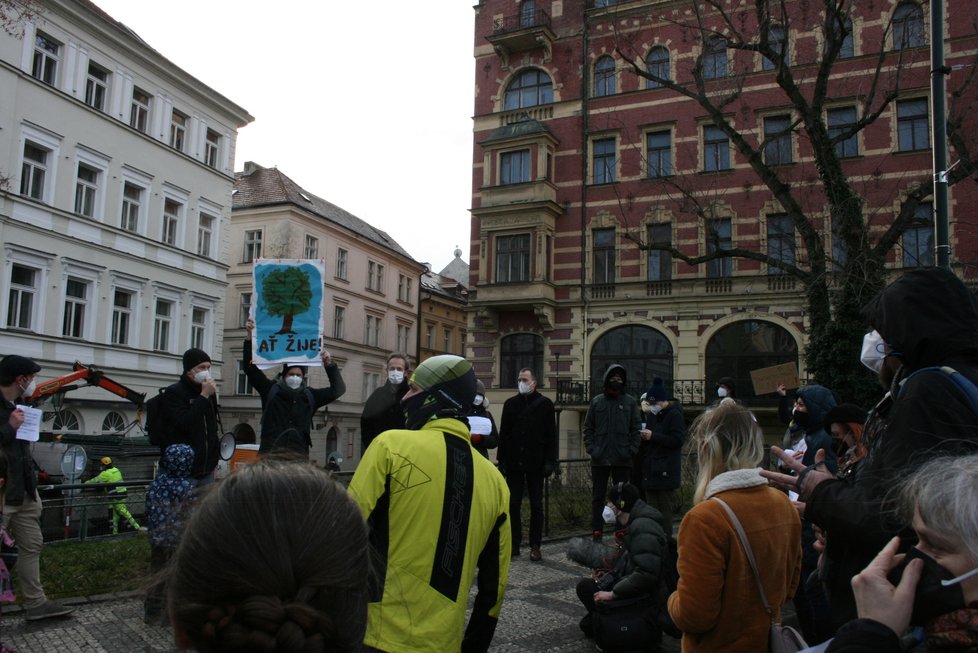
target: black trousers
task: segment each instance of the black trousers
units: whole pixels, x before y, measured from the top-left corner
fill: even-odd
[[[514,552],[518,549],[522,541],[521,507],[524,492],[528,495],[530,506],[529,541],[530,547],[540,547],[542,539],[544,515],[543,514],[543,494],[544,478],[542,474],[522,471],[507,472],[506,480],[510,490],[510,513],[512,544]]]

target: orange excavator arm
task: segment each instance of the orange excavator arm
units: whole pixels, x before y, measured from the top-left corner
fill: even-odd
[[[108,378],[102,371],[93,366],[87,366],[76,361],[73,366],[73,372],[69,374],[38,384],[34,392],[28,400],[29,404],[33,406],[41,404],[48,396],[77,389],[81,387],[75,383],[83,380],[88,386],[96,386],[134,403],[141,411],[146,394],[137,392]]]

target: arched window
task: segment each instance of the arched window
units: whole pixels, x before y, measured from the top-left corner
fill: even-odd
[[[712,37],[705,45],[705,49],[703,55],[703,79],[719,79],[727,76],[728,72],[727,45],[726,39],[719,37]]]
[[[123,415],[115,411],[111,411],[104,417],[102,424],[102,433],[109,434],[120,433],[124,431],[126,426],[126,421]]]
[[[662,46],[656,46],[651,49],[647,55],[645,60],[647,72],[660,78],[665,79],[671,79],[670,75],[669,54],[668,49]],[[650,79],[647,82],[647,88],[657,88],[662,87],[660,83]]]
[[[52,426],[52,430],[56,433],[78,433],[81,431],[80,420],[77,414],[71,410],[61,410],[56,413]]]
[[[773,323],[755,320],[742,320],[722,328],[711,338],[706,347],[706,375],[707,387],[712,389],[719,378],[734,377],[737,388],[737,396],[741,398],[753,396],[750,371],[781,364],[798,362],[798,350],[795,340],[787,330]]]
[[[515,389],[519,372],[523,368],[532,369],[537,380],[537,387],[544,387],[546,371],[543,367],[543,359],[544,341],[541,336],[529,333],[507,335],[502,338],[500,344],[500,368],[499,387]]]
[[[842,32],[838,55],[838,59],[852,58],[854,54],[853,24],[850,18],[840,18]],[[839,23],[832,22],[829,25],[825,46],[826,52],[834,41],[838,39],[837,32],[839,28]]]
[[[773,26],[769,29],[768,36],[769,45],[774,52],[778,53],[786,66],[790,64],[786,32],[782,26]],[[763,70],[774,70],[777,66],[777,62],[762,56],[762,66]]]
[[[616,93],[615,65],[614,59],[610,56],[605,55],[599,58],[594,67],[594,97],[600,97],[612,95]]]
[[[326,452],[327,456],[331,453],[339,450],[339,432],[336,427],[332,427],[327,431],[326,444]]]
[[[552,81],[547,73],[539,69],[534,68],[523,71],[512,80],[506,90],[504,98],[504,110],[511,110],[552,103],[553,99]]]
[[[924,17],[922,8],[916,3],[908,2],[898,6],[894,12],[892,24],[894,50],[900,50],[925,45],[924,26]]]
[[[246,423],[239,423],[233,428],[232,433],[235,439],[235,444],[257,444],[257,435],[253,427]]]
[[[613,329],[604,334],[596,341],[592,350],[590,363],[591,385],[591,396],[602,391],[604,373],[612,363],[616,363],[625,367],[627,378],[627,392],[637,398],[651,386],[654,378],[662,378],[667,388],[671,388],[673,381],[673,350],[667,337],[655,329],[640,325],[628,325]]]

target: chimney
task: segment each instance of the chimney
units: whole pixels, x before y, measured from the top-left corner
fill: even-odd
[[[251,161],[246,161],[244,164],[244,176],[249,176],[253,173],[263,168],[255,163]]]

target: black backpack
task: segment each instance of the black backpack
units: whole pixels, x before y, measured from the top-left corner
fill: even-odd
[[[159,389],[158,393],[146,401],[144,405],[146,414],[145,430],[152,445],[162,447],[166,444],[167,437],[167,427],[164,413],[163,398],[167,388],[164,387]]]

